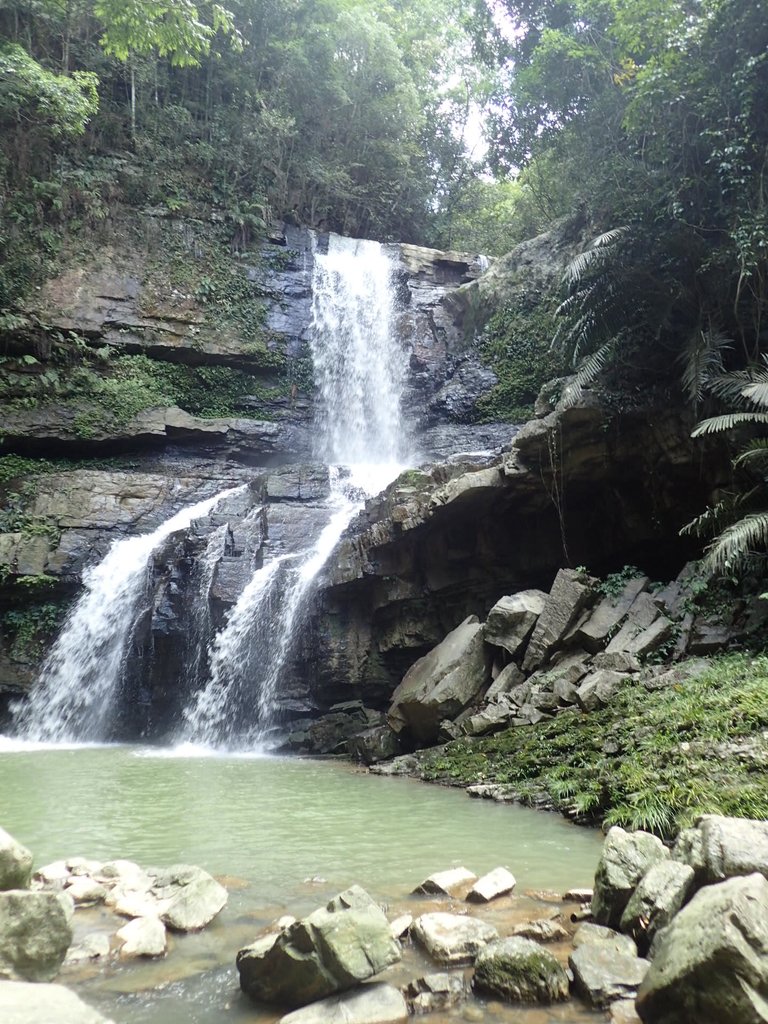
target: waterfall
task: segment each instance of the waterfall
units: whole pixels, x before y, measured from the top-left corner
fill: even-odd
[[[399,473],[405,450],[401,400],[408,357],[393,331],[393,268],[385,248],[376,242],[329,235],[327,252],[322,253],[315,239],[312,287],[312,317],[310,343],[317,389],[316,446],[317,456],[330,465],[331,493],[325,507],[326,522],[313,543],[304,549],[275,556],[257,569],[209,649],[210,677],[184,714],[185,721],[180,740],[195,746],[262,747],[277,716],[280,681],[305,618],[317,576],[331,555],[341,535],[367,496],[378,492]]]
[[[393,267],[386,249],[378,242],[329,235],[327,253],[321,253],[315,245],[312,288],[312,318],[310,342],[319,401],[317,417],[318,456],[324,461],[349,465],[376,464],[398,467],[404,456],[401,401],[408,356],[393,334]]]
[[[122,680],[126,653],[140,609],[151,556],[171,533],[187,528],[194,519],[207,515],[221,500],[240,488],[229,488],[212,497],[182,510],[163,523],[154,532],[115,541],[101,562],[87,570],[83,575],[84,592],[69,615],[43,666],[40,680],[27,703],[16,708],[15,718],[17,730],[22,738],[40,742],[106,740]]]

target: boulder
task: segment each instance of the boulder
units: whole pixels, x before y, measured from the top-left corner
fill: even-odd
[[[279,1024],[399,1024],[406,1021],[408,1016],[408,1007],[402,993],[391,985],[380,983],[374,983],[361,986],[353,991],[327,998],[296,1010],[280,1018]]]
[[[594,672],[587,676],[577,689],[576,694],[578,703],[582,710],[586,712],[594,711],[608,704],[613,696],[627,681],[631,677],[617,672],[602,669]]]
[[[479,991],[490,993],[510,1002],[537,1003],[549,1004],[567,999],[569,991],[568,979],[558,960],[547,950],[532,940],[514,936],[493,943],[480,952],[475,964],[474,985]]]
[[[510,596],[502,597],[490,611],[484,627],[484,636],[487,643],[505,649],[511,656],[515,656],[528,639],[545,604],[548,595],[538,590],[525,590]]]
[[[708,873],[704,849],[704,838],[702,832],[697,828],[682,829],[679,833],[672,850],[672,859],[689,866],[694,872],[697,889],[707,883]]]
[[[463,866],[432,874],[413,890],[414,893],[423,894],[453,895],[458,891],[465,889],[477,880],[477,876]]]
[[[104,901],[107,895],[107,890],[105,886],[86,875],[81,876],[74,876],[66,887],[66,892],[73,900],[77,907],[93,906]]]
[[[559,942],[568,938],[568,933],[564,927],[556,921],[548,918],[542,918],[536,920],[522,923],[515,926],[512,931],[512,936],[519,936],[541,942]]]
[[[472,715],[464,721],[462,728],[465,735],[476,736],[485,735],[502,730],[510,725],[512,720],[518,713],[518,707],[502,698],[497,702],[488,704],[476,714]]]
[[[580,613],[585,609],[592,599],[592,592],[588,583],[579,572],[568,569],[560,569],[557,574],[535,626],[527,648],[523,668],[528,673],[538,668],[561,642]]]
[[[625,618],[638,595],[646,590],[650,581],[646,576],[639,576],[628,581],[618,595],[604,596],[592,610],[588,618],[575,628],[571,640],[593,654],[605,648],[612,636]]]
[[[574,934],[572,942],[574,949],[586,944],[601,945],[622,956],[636,957],[638,952],[636,943],[630,936],[624,935],[610,928],[589,922],[583,922]]]
[[[656,933],[667,925],[683,906],[694,886],[694,872],[691,867],[673,860],[664,860],[652,865],[643,876],[624,910],[620,924],[621,930],[634,938],[641,952],[647,951]]]
[[[477,880],[468,894],[467,901],[485,903],[512,892],[516,884],[516,878],[505,867],[498,867]]]
[[[129,922],[117,931],[117,937],[122,943],[120,950],[120,956],[124,958],[149,957],[161,956],[165,953],[167,946],[167,936],[165,927],[158,917],[138,917]]]
[[[410,1012],[415,1015],[444,1011],[459,1005],[465,1001],[470,993],[470,988],[467,980],[462,972],[450,973],[430,973],[412,981],[405,987],[404,992]]]
[[[510,663],[501,670],[486,692],[485,697],[486,701],[491,702],[496,701],[503,696],[509,693],[521,684],[525,683],[525,677],[521,669],[514,663]]]
[[[167,926],[178,931],[198,930],[208,924],[226,904],[228,897],[227,890],[202,868],[191,865],[177,865],[155,875],[151,891],[152,895],[163,903],[160,918]]]
[[[0,828],[0,890],[21,889],[29,886],[33,860],[32,853],[25,847],[19,843],[6,831]]]
[[[593,895],[593,888],[574,887],[567,890],[562,896],[562,900],[568,902],[576,902],[581,904],[587,902],[591,902]]]
[[[70,947],[66,956],[65,963],[82,963],[83,961],[99,959],[108,956],[110,951],[110,943],[109,936],[101,932],[94,932],[85,935],[78,944]]]
[[[405,913],[399,916],[392,921],[390,925],[391,934],[396,940],[404,941],[408,935],[413,922],[413,915]]]
[[[610,1007],[610,1024],[641,1024],[641,1021],[636,1012],[634,999],[621,999],[612,1003]]]
[[[439,734],[441,721],[453,719],[477,697],[490,681],[488,657],[484,646],[481,625],[475,616],[469,616],[427,655],[413,665],[394,692],[388,718],[389,725],[398,733],[407,727],[418,741],[424,743],[434,742]]]
[[[669,852],[659,838],[641,830],[630,833],[615,825],[608,832],[596,870],[592,910],[596,923],[618,928],[622,915],[632,893],[640,880],[652,864],[669,858]]]
[[[768,821],[710,815],[704,815],[696,824],[702,840],[701,852],[707,882],[716,882],[757,872],[768,878]]]
[[[595,1008],[604,1008],[614,1001],[634,996],[649,967],[648,961],[613,949],[608,944],[587,942],[575,949],[569,958],[569,965],[573,973],[575,990]]]
[[[381,909],[361,889],[350,895],[349,890],[329,904],[277,933],[265,936],[238,952],[237,959],[241,988],[255,1000],[294,1006],[302,1006],[349,988],[377,974],[401,958],[400,946],[392,936],[389,923]]]
[[[0,1020],[5,1024],[112,1024],[109,1020],[83,1002],[75,993],[61,985],[19,982],[0,981]]]
[[[437,962],[445,964],[464,964],[471,963],[481,949],[491,941],[498,938],[496,927],[472,917],[447,913],[437,912],[422,915],[415,920],[412,929],[412,934]]]
[[[22,890],[11,890],[0,893],[0,978],[30,981],[50,981],[57,975],[73,937],[70,921],[72,901],[60,894]]]
[[[401,745],[397,734],[387,725],[381,725],[370,728],[351,737],[347,742],[347,749],[350,756],[359,760],[368,765],[391,759],[401,753]]]
[[[759,873],[743,876],[702,888],[657,937],[650,968],[638,993],[637,1010],[642,1020],[649,1024],[764,1024],[768,1019],[768,881]]]
[[[674,635],[674,624],[660,612],[651,594],[643,592],[638,595],[629,610],[626,621],[619,631],[611,640],[606,649],[608,653],[625,653],[640,658],[656,651]]]

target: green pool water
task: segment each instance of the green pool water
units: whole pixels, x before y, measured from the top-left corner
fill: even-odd
[[[224,879],[230,890],[229,905],[214,923],[198,935],[178,936],[165,960],[127,966],[65,968],[61,979],[118,1023],[155,1024],[272,1021],[276,1015],[248,1004],[239,994],[233,963],[236,950],[282,913],[302,915],[356,881],[393,912],[424,909],[407,894],[428,874],[460,863],[479,874],[503,863],[517,876],[517,893],[591,884],[601,838],[554,815],[467,798],[466,793],[401,779],[374,776],[339,762],[260,757],[201,756],[197,753],[117,746],[41,749],[9,748],[0,746],[0,824],[33,851],[36,865],[76,854],[97,859],[129,858],[145,866],[195,863]],[[478,1004],[485,1020],[541,1024],[587,1020],[575,1004],[547,1011],[512,1011],[497,1004]],[[104,910],[77,913],[79,933],[112,927]],[[522,895],[491,914],[521,917],[531,913]],[[430,968],[414,950],[400,974]],[[430,1021],[461,1019],[431,1016]]]

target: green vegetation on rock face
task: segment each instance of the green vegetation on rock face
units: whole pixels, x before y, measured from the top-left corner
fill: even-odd
[[[709,813],[768,818],[768,745],[764,736],[768,725],[768,656],[740,654],[718,657],[701,677],[650,691],[640,684],[624,687],[605,709],[586,714],[571,710],[538,725],[508,730],[488,738],[458,740],[422,756],[426,778],[465,784],[482,782],[507,784],[525,802],[538,803],[541,799],[579,819],[646,829],[668,837],[692,822],[698,814]]]
[[[558,374],[560,365],[550,346],[554,325],[553,304],[544,299],[538,304],[525,308],[521,302],[498,311],[491,318],[476,343],[482,360],[497,374],[498,384],[478,402],[479,417],[482,422],[503,421],[520,422],[532,417],[534,402],[543,384]]]

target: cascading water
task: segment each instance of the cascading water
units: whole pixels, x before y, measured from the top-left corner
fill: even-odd
[[[28,702],[16,708],[15,721],[18,734],[25,739],[39,742],[96,741],[108,738],[110,723],[123,676],[125,656],[139,611],[151,555],[172,533],[187,528],[194,519],[207,515],[223,499],[239,489],[229,488],[212,497],[184,509],[160,525],[154,532],[116,541],[101,562],[87,570],[83,577],[85,590],[72,611],[45,662],[39,682]]]
[[[313,294],[310,342],[318,394],[317,455],[330,464],[331,494],[326,507],[329,518],[314,543],[303,550],[275,558],[257,570],[210,648],[210,679],[184,714],[186,723],[182,739],[190,744],[227,747],[263,745],[277,715],[280,679],[296,639],[316,578],[365,497],[383,488],[402,468],[404,445],[401,400],[407,362],[406,354],[393,335],[392,266],[386,250],[379,243],[330,235],[326,254],[315,245],[312,288]],[[340,473],[339,464],[349,468]]]

